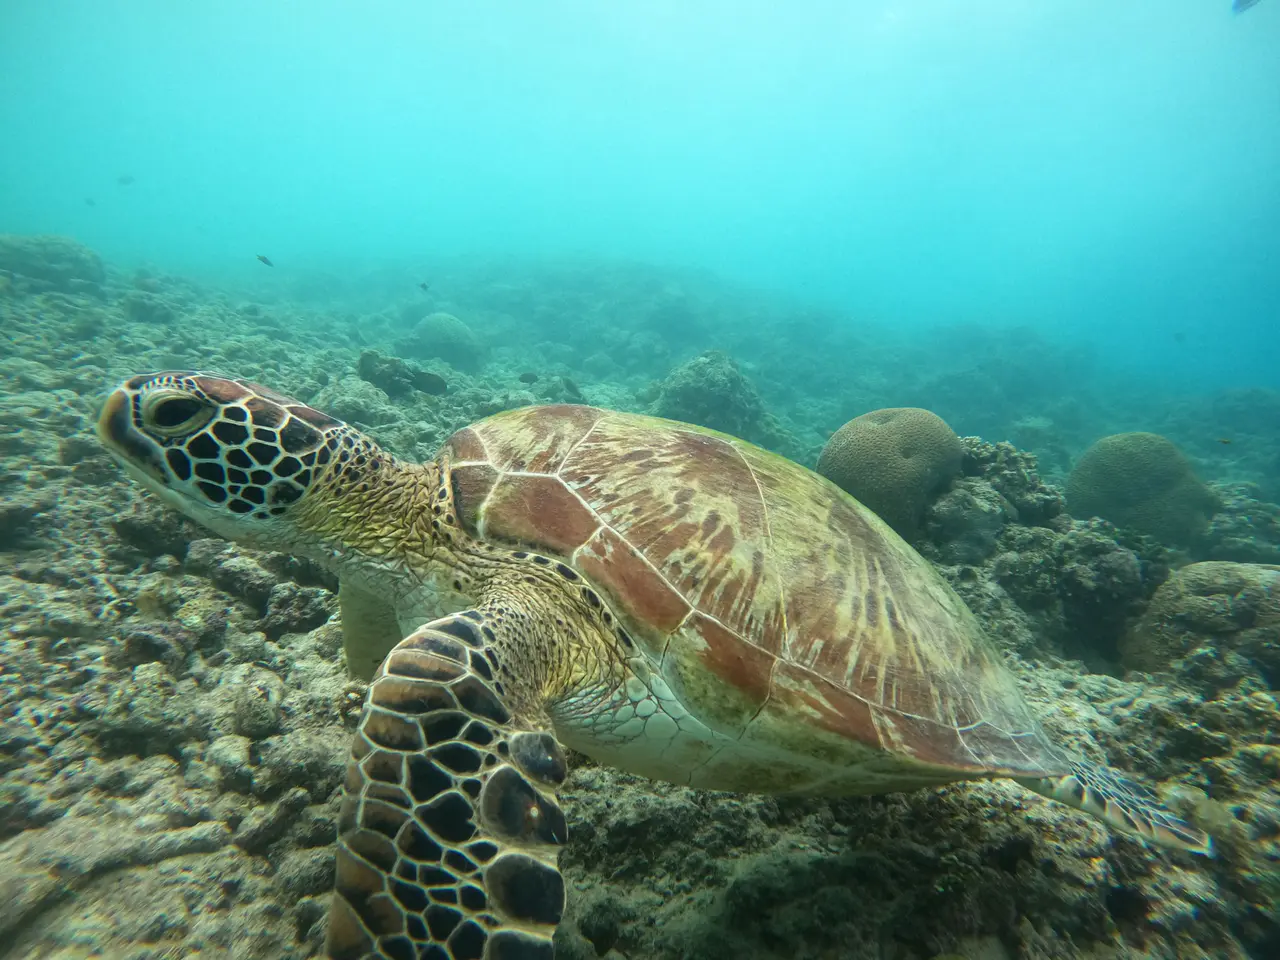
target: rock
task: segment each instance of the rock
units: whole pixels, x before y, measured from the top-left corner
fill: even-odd
[[[1207,561],[1180,568],[1156,592],[1146,612],[1120,645],[1121,661],[1130,668],[1150,672],[1178,671],[1200,648],[1207,648],[1211,657],[1219,660],[1233,653],[1245,659],[1267,688],[1275,689],[1280,685],[1280,566]]]
[[[1206,537],[1208,559],[1249,563],[1280,564],[1280,505],[1266,501],[1259,487],[1252,483],[1214,484],[1214,489],[1221,502],[1219,510],[1212,519]]]
[[[276,577],[251,558],[232,554],[216,563],[212,572],[212,580],[221,589],[248,602],[261,616],[265,616],[272,589],[277,585]]]
[[[68,238],[55,236],[21,236],[5,234],[0,236],[0,271],[11,273],[22,281],[22,286],[29,292],[55,291],[72,294],[87,294],[97,297],[102,297],[106,274],[102,261],[95,252]]]
[[[999,544],[999,549],[991,563],[991,575],[1016,601],[1023,609],[1033,612],[1050,609],[1060,605],[1057,547],[1061,534],[1045,528],[1028,528],[1012,524],[1006,531]]]
[[[49,500],[29,494],[24,497],[6,498],[0,501],[0,552],[32,548],[38,544],[38,532],[45,519],[43,514],[53,506]]]
[[[111,519],[112,527],[120,538],[145,556],[152,557],[167,555],[183,559],[192,540],[199,537],[195,527],[180,514],[164,505],[152,500],[138,501],[130,512],[118,514]],[[221,543],[221,541],[205,541],[209,543]]]
[[[196,686],[189,680],[175,681],[161,662],[141,663],[111,690],[101,715],[88,726],[109,750],[143,756],[158,753],[177,755],[183,745],[193,740],[206,740],[211,721],[203,704],[194,696]]]
[[[1067,628],[1083,639],[1093,651],[1108,660],[1115,660],[1115,646],[1130,617],[1136,613],[1147,592],[1143,564],[1137,554],[1099,531],[1081,526],[1061,536],[1055,545],[1058,593],[1062,601],[1062,612]]]
[[[337,834],[337,803],[332,803],[331,809],[318,805],[310,806],[296,818],[290,828],[290,836],[293,845],[301,848],[324,847],[331,845]],[[333,798],[335,802],[339,797],[335,794]]]
[[[576,910],[578,929],[584,938],[589,941],[597,956],[604,956],[619,940],[623,924],[635,919],[634,912],[618,895],[597,888],[586,892]]]
[[[167,327],[173,324],[179,314],[175,306],[163,297],[153,293],[136,290],[129,293],[121,299],[120,306],[126,318],[133,324],[148,324]]]
[[[228,626],[228,606],[219,596],[212,596],[197,596],[182,603],[172,615],[174,622],[183,626],[193,636],[195,648],[210,654],[222,645]]]
[[[39,789],[33,785],[13,782],[2,782],[0,786],[0,842],[21,832],[35,829],[57,819],[65,814],[68,804],[53,802]],[[6,752],[13,747],[13,742],[4,727],[0,725],[0,752]],[[39,742],[32,739],[31,744]]]
[[[251,755],[252,742],[248,737],[240,735],[225,735],[213,740],[206,749],[204,756],[205,762],[216,769],[222,788],[246,794],[250,787],[252,778]]]
[[[274,640],[286,633],[304,633],[325,623],[337,608],[336,599],[329,591],[319,587],[302,587],[288,581],[274,584],[269,593],[266,613],[259,625],[265,636]]]
[[[991,554],[1013,508],[987,481],[976,478],[961,478],[945,493],[928,505],[925,516],[925,532],[930,542],[938,545],[936,559],[943,563],[979,563]]]
[[[398,422],[402,415],[401,411],[389,401],[387,395],[381,390],[357,376],[345,376],[320,390],[312,401],[315,407],[350,424],[371,427]]]
[[[357,370],[361,379],[381,389],[391,398],[411,396],[414,391],[437,396],[447,393],[446,379],[399,358],[386,356],[374,350],[365,350],[360,353]]]
[[[262,632],[256,631],[245,633],[237,631],[228,631],[225,641],[224,648],[235,662],[250,663],[263,659],[266,655],[266,636]]]
[[[260,797],[270,797],[294,786],[305,787],[316,801],[326,799],[342,782],[350,749],[350,734],[341,728],[331,728],[322,732],[303,728],[267,738],[258,744],[258,763],[254,769],[253,794]]]
[[[189,542],[184,561],[185,569],[194,574],[209,576],[225,557],[230,556],[233,547],[227,541],[217,538],[201,537]]]
[[[56,902],[71,895],[93,879],[109,872],[156,863],[184,855],[212,852],[230,841],[230,833],[222,823],[207,822],[181,829],[159,830],[141,825],[131,828],[119,823],[115,829],[104,830],[97,817],[65,817],[48,827],[27,832],[3,846],[4,869],[0,871],[0,937],[9,937],[35,915],[50,908]]]
[[[195,638],[179,624],[171,621],[137,621],[126,624],[117,635],[120,645],[119,651],[112,659],[131,667],[155,661],[161,662],[172,675],[181,676],[185,673],[187,658],[195,645]]]
[[[1088,662],[1097,669],[1106,669],[1117,661],[1116,645],[1129,623],[1166,574],[1158,559],[1116,542],[1114,528],[1102,522],[1067,522],[1064,529],[1007,524],[985,571],[1035,622],[1039,636],[1051,642],[1039,655],[1068,656]]]
[[[334,886],[335,862],[334,848],[317,848],[286,852],[277,866],[277,880],[284,894],[291,899],[299,899],[329,892]]]
[[[310,803],[307,791],[296,787],[288,791],[269,807],[257,808],[235,831],[232,843],[249,853],[258,853],[283,836],[293,818]]]
[[[121,473],[120,469],[112,459],[104,453],[95,456],[84,458],[75,463],[71,470],[71,477],[75,482],[88,486],[103,486],[117,482]]]
[[[295,925],[298,937],[310,948],[308,956],[320,956],[327,928],[328,903],[316,897],[305,897],[298,901],[294,911]]]
[[[73,466],[82,462],[87,459],[99,456],[103,453],[101,445],[92,434],[84,433],[66,437],[60,440],[58,446],[58,462],[65,466]]]
[[[768,419],[763,402],[754,384],[743,374],[735,361],[721,351],[711,350],[674,368],[658,386],[658,394],[649,411],[652,415],[706,427],[767,446],[776,440],[776,428]]]
[[[1046,483],[1039,474],[1037,457],[1006,442],[988,443],[974,437],[965,437],[960,440],[964,453],[962,469],[965,476],[977,476],[989,483],[1003,498],[1010,508],[1010,519],[1026,526],[1040,526],[1049,525],[1066,514],[1065,497],[1059,489]]]
[[[283,685],[278,677],[266,670],[252,669],[242,673],[238,681],[234,681],[233,724],[236,733],[254,740],[263,739],[279,731],[282,718],[281,703],[283,696]]]

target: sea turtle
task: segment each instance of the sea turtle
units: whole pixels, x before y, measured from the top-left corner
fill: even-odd
[[[564,745],[627,771],[703,789],[832,795],[891,793],[969,779],[1007,778],[1155,843],[1207,854],[1209,838],[1163,809],[1150,793],[1052,745],[1018,693],[1013,679],[970,611],[933,568],[873,513],[821,476],[739,439],[687,424],[575,405],[527,407],[498,414],[454,433],[430,463],[401,462],[352,427],[260,385],[205,373],[163,372],[131,377],[109,396],[99,422],[99,435],[128,472],[174,507],[218,534],[241,542],[311,557],[337,573],[348,669],[369,684],[348,766],[326,950],[332,958],[549,958],[565,897],[556,857],[567,830],[555,793],[567,776]]]

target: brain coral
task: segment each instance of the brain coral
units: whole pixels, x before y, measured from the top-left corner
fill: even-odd
[[[1170,545],[1189,546],[1201,537],[1218,505],[1216,496],[1196,477],[1189,461],[1171,441],[1157,434],[1134,431],[1101,438],[1084,453],[1067,478],[1067,504],[1071,515],[1084,519],[1095,516],[1148,535]]]
[[[959,473],[963,452],[960,441],[944,420],[928,410],[917,408],[886,408],[866,413],[848,422],[829,439],[820,456],[817,469],[879,515],[900,534],[908,538],[916,534],[928,498]]]
[[[422,360],[443,359],[456,369],[474,371],[481,365],[484,355],[483,346],[470,328],[459,318],[445,312],[436,312],[423,317],[415,326],[410,336],[402,340],[397,347],[401,354]]]

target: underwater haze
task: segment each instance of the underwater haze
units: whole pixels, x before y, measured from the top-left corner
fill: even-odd
[[[0,960],[1178,960],[1280,959],[1280,0],[476,0],[0,0]]]
[[[1280,11],[1270,2],[1233,17],[1225,0],[805,2],[605,3],[225,2],[14,2],[0,9],[0,226],[12,231],[71,233],[111,257],[209,272],[254,268],[252,254],[269,249],[280,263],[341,265],[436,253],[537,258],[570,254],[692,267],[900,328],[926,330],[937,323],[1029,324],[1063,340],[1092,343],[1106,359],[1166,382],[1275,384],[1280,376]],[[122,173],[138,181],[126,192],[113,182]]]

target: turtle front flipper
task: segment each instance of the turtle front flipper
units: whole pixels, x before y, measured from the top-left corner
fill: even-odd
[[[1070,762],[1070,773],[1062,776],[1041,778],[1018,778],[1017,782],[1048,798],[1079,809],[1097,817],[1119,832],[1135,836],[1158,846],[1212,856],[1212,840],[1207,834],[1172,814],[1154,794],[1107,767],[1074,757]]]
[[[552,938],[565,906],[564,884],[555,862],[566,837],[565,818],[553,794],[568,774],[563,753],[547,724],[514,714],[501,681],[495,627],[474,609],[430,622],[400,642],[378,669],[361,715],[346,776],[339,832],[335,891],[330,912],[326,954],[335,960],[413,960],[420,957],[442,960],[551,960]]]
[[[345,652],[349,674],[357,680],[370,681],[384,658],[403,636],[391,605],[384,600],[353,585],[344,578],[339,583],[338,593]]]

